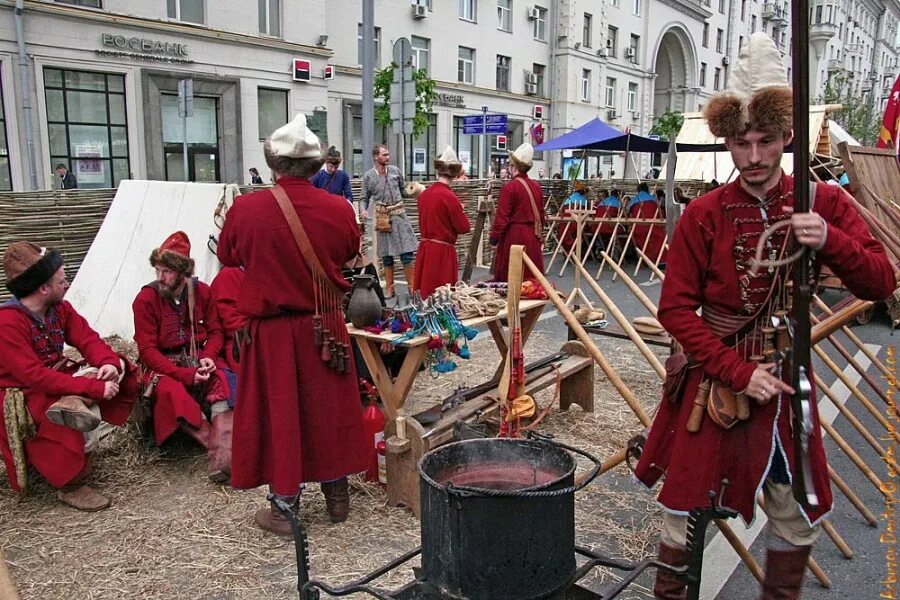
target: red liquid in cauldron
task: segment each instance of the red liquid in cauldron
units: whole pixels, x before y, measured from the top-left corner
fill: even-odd
[[[564,474],[544,468],[538,468],[525,464],[512,464],[505,463],[490,463],[452,467],[447,469],[435,477],[436,482],[442,486],[451,483],[455,486],[461,486],[485,489],[511,491],[546,485],[559,479]]]

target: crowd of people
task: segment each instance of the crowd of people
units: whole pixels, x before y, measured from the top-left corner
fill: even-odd
[[[195,278],[190,239],[182,232],[174,232],[148,255],[156,277],[136,292],[133,308],[138,365],[115,353],[64,297],[68,285],[60,253],[23,240],[7,247],[2,263],[12,299],[0,306],[0,399],[6,427],[0,429],[0,449],[11,488],[24,491],[31,467],[56,490],[59,501],[84,512],[104,509],[110,501],[89,483],[99,424],[123,425],[136,402],[146,406],[155,444],[162,444],[179,430],[207,449],[209,480],[242,489],[267,486],[274,496],[297,508],[305,482],[320,482],[331,521],[347,520],[351,504],[347,476],[366,469],[371,440],[365,440],[351,340],[341,305],[349,286],[342,269],[360,263],[361,233],[348,181],[335,148],[325,151],[301,114],[266,139],[263,154],[276,184],[235,198],[218,242],[218,257],[224,267],[210,285]],[[760,326],[771,316],[787,277],[782,267],[747,274],[751,251],[769,226],[788,220],[791,226],[772,237],[772,247],[809,246],[858,298],[879,299],[889,296],[897,283],[884,250],[837,186],[816,186],[814,212],[794,213],[794,180],[779,167],[783,149],[792,138],[791,93],[777,46],[758,32],[741,51],[741,67],[749,76],[709,103],[704,111],[712,133],[725,139],[740,177],[687,204],[675,230],[659,305],[659,320],[687,355],[680,369],[668,373],[664,394],[635,475],[649,487],[666,476],[658,498],[665,511],[659,556],[668,565],[687,565],[686,534],[688,512],[708,505],[711,494],[750,523],[761,491],[771,525],[762,598],[798,598],[809,551],[832,504],[821,432],[816,425],[808,441],[818,504],[798,502],[790,492],[797,459],[791,439],[788,397],[794,392],[776,363],[754,360]],[[374,221],[376,254],[384,269],[387,296],[395,295],[395,259],[399,257],[409,288],[425,295],[458,277],[455,243],[471,226],[450,184],[463,170],[455,151],[448,146],[433,163],[439,180],[419,193],[390,162],[390,149],[378,144],[373,150],[374,166],[362,178],[362,217]],[[520,244],[533,262],[543,270],[544,200],[540,184],[529,176],[535,150],[527,143],[511,151],[489,238],[496,249],[493,277],[505,281],[511,246]],[[592,205],[578,183],[562,210],[593,209],[598,216],[660,217],[660,197],[643,184],[631,199],[603,189]],[[705,413],[698,429],[686,428],[700,388],[707,385],[754,400],[749,419],[722,426]],[[658,599],[684,598],[685,580],[659,568],[653,592]],[[265,504],[253,516],[260,529],[290,536],[289,521]],[[414,232],[403,199],[417,194],[420,239]],[[63,351],[67,343],[83,358],[71,361]],[[648,226],[646,243],[658,243]]]

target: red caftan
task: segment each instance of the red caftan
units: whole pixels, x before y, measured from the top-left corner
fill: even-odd
[[[633,242],[647,257],[651,261],[655,263],[662,250],[660,262],[666,263],[666,253],[663,249],[665,241],[665,225],[644,225],[640,224],[634,226]],[[654,201],[643,201],[632,206],[629,212],[629,218],[659,219],[663,217],[654,198]]]
[[[534,225],[535,221],[535,213],[528,194],[519,180],[526,182],[532,191],[542,228],[546,220],[543,194],[539,183],[529,178],[526,173],[520,172],[514,179],[506,183],[501,190],[490,237],[491,243],[496,243],[495,254],[492,270],[495,281],[506,281],[508,276],[509,254],[512,245],[523,245],[525,252],[540,270],[544,272],[542,240],[535,235]],[[525,270],[525,278],[529,280],[529,272]]]
[[[237,310],[237,297],[246,275],[242,269],[235,267],[224,267],[216,276],[211,283],[210,287],[224,330],[224,359],[228,367],[237,374],[238,370],[238,363],[235,359],[234,355],[235,333],[245,327],[247,320],[245,316]]]
[[[77,349],[89,364],[97,368],[108,364],[120,369],[120,358],[99,336],[66,300],[49,310],[45,322],[41,321],[15,299],[0,306],[0,417],[7,388],[20,388],[24,393],[28,409],[37,429],[36,436],[25,442],[26,460],[55,488],[66,486],[84,467],[84,433],[51,422],[44,417],[47,409],[63,395],[79,395],[97,402],[104,421],[121,426],[128,418],[137,395],[138,382],[136,369],[126,361],[127,372],[120,386],[119,394],[110,400],[103,400],[104,381],[72,376],[76,370],[65,372],[51,368],[63,358],[63,346],[67,344]],[[12,489],[19,493],[21,487],[17,479],[5,427],[0,427],[0,453],[6,465],[6,472]]]
[[[725,345],[695,311],[702,305],[729,315],[752,315],[766,299],[770,277],[764,268],[761,277],[751,278],[736,263],[746,264],[764,227],[759,203],[735,182],[719,188],[690,203],[680,219],[671,244],[667,275],[662,287],[658,318],[666,329],[702,367],[691,369],[680,401],[661,403],[635,474],[649,487],[666,475],[658,500],[667,510],[683,514],[709,503],[707,491],[720,492],[722,478],[729,481],[723,504],[738,510],[747,524],[753,519],[756,496],[769,472],[775,452],[780,452],[794,474],[794,450],[790,432],[790,398],[785,396],[761,406],[751,399],[751,417],[728,430],[719,427],[705,414],[699,433],[689,433],[685,428],[703,371],[735,392],[745,390],[756,365],[746,359],[755,349],[738,346],[741,352]],[[891,294],[895,286],[893,270],[881,244],[872,238],[864,221],[836,187],[817,185],[814,208],[828,223],[825,247],[816,252],[816,259],[828,265],[854,294],[863,299],[883,299]],[[815,524],[831,510],[832,498],[818,415],[814,410],[815,427],[810,439],[812,475],[820,506],[802,506],[810,524]],[[768,224],[789,218],[781,208],[793,205],[793,178],[785,176],[769,197]]]
[[[203,412],[191,392],[196,368],[179,366],[167,356],[189,351],[191,328],[187,313],[187,285],[178,304],[158,293],[158,284],[154,282],[143,287],[133,302],[135,332],[134,337],[144,371],[144,384],[148,383],[154,373],[160,375],[153,397],[154,434],[157,445],[162,444],[179,426],[179,419],[196,428],[203,426]],[[220,356],[223,347],[224,337],[219,315],[207,284],[194,280],[196,293],[193,319],[198,349],[198,358],[211,358],[218,368],[212,375],[206,385],[206,400],[211,403],[227,400],[230,391],[225,375],[221,368],[226,367]]]
[[[471,227],[469,220],[463,210],[461,202],[452,190],[445,183],[438,181],[429,186],[418,198],[418,212],[420,239],[415,268],[414,281],[414,289],[418,290],[423,298],[428,297],[439,286],[455,283],[459,277],[458,259],[456,251],[456,242],[459,235],[469,232]]]
[[[231,482],[235,488],[250,488],[269,483],[276,494],[293,496],[302,482],[332,480],[366,469],[371,448],[365,441],[355,367],[344,375],[328,368],[314,342],[313,323],[316,285],[271,191],[265,190],[235,198],[218,243],[218,257],[225,266],[243,266],[247,275],[238,295],[237,309],[248,317],[250,341],[242,348],[241,367],[235,413],[233,444],[242,451],[233,455]],[[353,210],[344,198],[313,187],[309,180],[283,177],[278,180],[297,211],[315,253],[330,279],[345,291],[349,286],[341,274],[341,266],[357,254],[361,241]],[[343,315],[338,315],[337,326],[344,327]]]

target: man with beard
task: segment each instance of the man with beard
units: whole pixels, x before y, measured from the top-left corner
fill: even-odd
[[[179,428],[208,450],[208,475],[211,481],[221,484],[229,479],[233,414],[228,406],[229,388],[220,357],[225,342],[219,315],[208,285],[193,278],[194,262],[190,257],[190,241],[184,232],[176,231],[150,254],[150,263],[156,272],[156,280],[142,287],[133,303],[135,339],[143,369],[144,396],[151,398],[155,441],[160,446]],[[211,424],[207,421],[201,403],[209,405]]]
[[[226,267],[244,267],[247,275],[237,297],[237,310],[248,318],[247,335],[241,347],[241,373],[236,409],[234,441],[241,451],[234,456],[232,486],[242,490],[268,484],[270,491],[289,505],[298,507],[301,486],[306,482],[320,482],[331,522],[347,520],[351,503],[347,475],[365,470],[373,446],[365,441],[355,368],[341,304],[349,285],[340,273],[343,266],[357,255],[361,244],[354,211],[345,199],[314,187],[309,180],[322,166],[322,148],[302,114],[274,132],[264,145],[264,156],[275,177],[275,187],[236,198],[221,232],[217,256]],[[267,506],[254,513],[258,527],[279,535],[292,536],[291,525],[282,514]]]
[[[325,161],[325,168],[317,173],[311,180],[312,183],[316,188],[323,189],[331,194],[344,196],[352,206],[353,200],[353,196],[350,179],[346,172],[338,168],[342,161],[340,152],[332,145],[327,151]]]
[[[750,270],[750,260],[764,231],[778,223],[790,222],[789,230],[775,230],[768,239],[767,259],[786,255],[788,245],[801,244],[815,250],[814,273],[821,262],[828,265],[857,298],[876,300],[889,296],[895,288],[893,269],[881,244],[872,238],[865,223],[839,188],[815,185],[812,212],[794,214],[794,180],[780,169],[783,147],[792,141],[792,90],[788,85],[782,58],[772,39],[757,32],[742,49],[730,90],[710,100],[704,112],[712,135],[724,138],[740,178],[689,203],[678,223],[670,247],[672,257],[661,292],[658,319],[690,358],[680,375],[672,372],[635,473],[649,487],[666,475],[658,498],[665,510],[659,557],[666,563],[683,566],[689,560],[685,550],[687,515],[692,509],[709,506],[710,498],[736,510],[747,524],[753,521],[757,496],[761,491],[770,525],[762,599],[798,599],[811,548],[832,505],[827,463],[815,408],[807,452],[817,505],[796,502],[791,485],[797,459],[792,438],[789,375],[770,359],[759,359],[773,321],[786,307],[785,287],[791,265]],[[654,591],[658,599],[684,599],[685,583],[670,573],[658,570]],[[747,413],[730,418],[721,407],[745,402]],[[701,384],[713,389],[696,401]],[[811,407],[817,406],[813,387]]]
[[[95,431],[102,419],[114,425],[123,425],[130,413],[137,393],[136,369],[118,356],[63,297],[69,286],[63,267],[63,259],[57,251],[26,242],[14,242],[4,253],[3,264],[7,287],[14,297],[0,306],[0,412],[7,427],[0,427],[0,450],[13,491],[20,492],[26,488],[28,466],[32,467],[57,490],[58,500],[79,510],[96,512],[109,506],[110,500],[87,485],[93,466],[93,450],[99,437]],[[68,360],[63,353],[64,343],[74,347],[85,359],[80,362]]]

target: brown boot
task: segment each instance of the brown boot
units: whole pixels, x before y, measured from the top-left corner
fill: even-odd
[[[344,521],[348,518],[350,507],[349,486],[347,478],[345,477],[334,481],[321,483],[321,488],[326,500],[326,508],[331,521],[334,523],[339,523]]]
[[[93,453],[86,453],[84,465],[79,473],[67,484],[57,490],[57,499],[62,502],[76,509],[87,512],[95,512],[110,507],[110,500],[85,484],[92,473],[93,461]]]
[[[262,529],[283,537],[293,537],[293,531],[290,523],[287,518],[280,513],[270,507],[265,507],[260,509],[255,513],[254,518],[255,523]]]
[[[383,266],[386,285],[385,292],[385,298],[392,298],[395,296],[395,292],[394,266]]]
[[[209,435],[208,458],[208,477],[212,482],[221,484],[230,481],[230,471],[232,444],[233,416],[233,410],[229,409],[213,417]]]
[[[687,583],[684,578],[663,569],[658,568],[653,592],[655,598],[662,600],[685,600]],[[658,557],[660,561],[675,567],[688,565],[689,555],[686,550],[673,547],[661,542],[660,544]]]
[[[203,420],[201,426],[197,428],[183,421],[180,422],[179,428],[196,441],[205,449],[209,449],[209,444],[210,428],[209,423],[205,420]]]
[[[805,572],[809,558],[811,546],[796,546],[791,550],[767,550],[766,567],[762,590],[761,600],[794,600],[799,599]]]
[[[415,264],[416,263],[412,262],[408,265],[403,266],[404,273],[407,283],[407,290],[410,295],[415,291],[414,282],[414,274]]]
[[[74,395],[63,396],[49,407],[45,414],[49,421],[58,425],[68,427],[80,432],[87,432],[92,431],[100,425],[102,419],[86,405],[92,403],[89,399]]]

